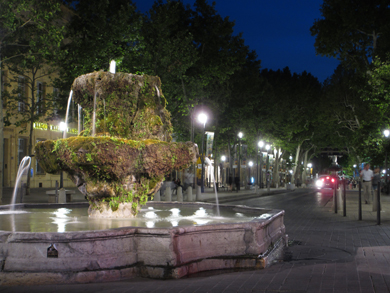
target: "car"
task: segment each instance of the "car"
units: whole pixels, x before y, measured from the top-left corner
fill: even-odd
[[[318,176],[320,177],[316,180],[316,184],[315,182],[317,188],[320,189],[328,188],[333,189],[336,181],[336,179],[334,176],[328,175],[321,175],[323,176]]]

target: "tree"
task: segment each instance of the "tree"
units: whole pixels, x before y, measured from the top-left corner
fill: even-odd
[[[335,0],[324,0],[320,10],[323,18],[316,20],[311,28],[311,34],[316,37],[315,44],[316,51],[319,55],[337,58],[353,68],[365,72],[368,68],[370,64],[370,59],[376,56],[384,56],[390,47],[389,34],[390,36],[390,25],[388,21],[390,17],[390,7],[387,0],[375,0],[371,1],[361,0],[356,1],[352,0],[341,1]]]
[[[227,18],[223,19],[215,9],[215,4],[210,5],[204,0],[197,0],[194,5],[194,9],[184,5],[181,1],[156,2],[149,12],[150,17],[145,15],[141,32],[144,45],[140,53],[139,63],[133,63],[133,67],[142,72],[160,76],[162,81],[164,93],[168,101],[168,108],[172,115],[175,132],[181,139],[188,138],[194,141],[194,114],[198,104],[208,108],[215,114],[214,110],[218,110],[225,101],[226,93],[224,88],[229,77],[245,63],[245,58],[249,50],[245,45],[241,35],[233,35],[234,23]],[[132,63],[127,61],[130,72]]]
[[[61,75],[57,82],[60,88],[65,92],[69,92],[71,86],[75,78],[81,75],[91,72],[101,70],[108,70],[111,59],[117,61],[117,71],[121,71],[121,63],[125,56],[132,55],[136,55],[141,45],[138,33],[141,23],[140,14],[136,12],[136,7],[131,1],[125,0],[84,0],[82,1],[64,0],[64,2],[69,8],[73,14],[69,22],[66,27],[66,37],[61,48],[65,52],[58,61],[61,66]]]
[[[8,65],[20,63],[25,65],[36,59],[48,59],[51,51],[60,43],[63,37],[61,25],[55,22],[59,19],[60,13],[60,3],[53,0],[9,0],[0,3],[0,78],[1,81],[1,72],[5,62]],[[0,176],[2,179],[3,173],[3,103],[2,92],[0,91],[0,168]],[[0,203],[2,196],[2,180],[0,180]],[[30,155],[31,153],[31,132],[30,134]]]

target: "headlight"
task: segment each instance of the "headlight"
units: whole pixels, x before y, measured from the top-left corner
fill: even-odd
[[[318,187],[322,187],[323,185],[323,181],[321,180],[317,180],[316,183],[317,188]]]

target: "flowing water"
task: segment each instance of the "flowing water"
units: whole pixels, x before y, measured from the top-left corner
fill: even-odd
[[[18,192],[18,188],[22,181],[22,177],[26,171],[28,172],[29,167],[31,163],[31,157],[27,156],[25,156],[22,160],[19,166],[16,178],[15,185],[11,202],[11,206],[10,209],[12,212],[15,208],[15,203]]]
[[[67,126],[68,120],[70,105],[72,97],[73,92],[71,89],[68,100],[66,113],[65,120],[66,121],[64,121]],[[66,128],[63,133],[63,138],[66,138]]]
[[[215,179],[214,172],[211,172],[212,179],[214,183],[215,196],[216,200],[217,214],[218,217],[220,214],[219,208],[219,204],[217,190],[216,183]]]

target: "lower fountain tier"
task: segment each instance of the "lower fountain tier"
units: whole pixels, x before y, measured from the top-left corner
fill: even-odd
[[[248,222],[164,228],[150,228],[128,227],[108,230],[55,233],[35,233],[0,231],[0,260],[2,264],[0,274],[0,285],[33,284],[86,283],[119,280],[137,276],[156,278],[177,278],[203,271],[220,269],[243,268],[257,269],[266,267],[277,252],[287,244],[284,222],[284,210],[268,210],[238,206],[223,206],[223,208],[230,208],[239,213],[253,213],[258,217]],[[170,203],[152,202],[147,205],[156,207],[168,205],[173,208],[184,205],[198,205],[204,208],[214,208],[213,204],[193,203]]]

